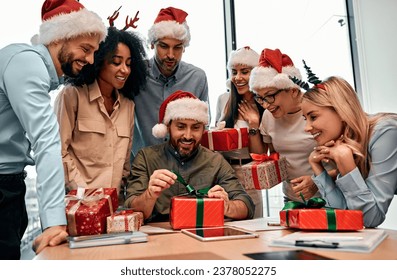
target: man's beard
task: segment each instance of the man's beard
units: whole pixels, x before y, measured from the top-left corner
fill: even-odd
[[[175,72],[175,71],[179,64],[174,60],[176,63],[172,68],[168,67],[165,62],[170,60],[166,59],[160,60],[156,55],[155,57],[155,60],[159,68],[164,71],[170,75]]]
[[[58,54],[58,59],[61,65],[61,68],[63,72],[66,76],[73,77],[73,78],[78,76],[78,73],[75,73],[73,70],[73,65],[72,67],[73,60],[72,55],[69,53],[68,55],[62,47]]]
[[[181,159],[182,157],[182,159],[190,157],[197,149],[198,147],[197,143],[194,143],[194,145],[192,149],[190,150],[184,149],[180,146],[177,144],[181,141],[177,140],[179,141],[171,141],[171,143],[174,147],[178,154]]]
[[[177,149],[178,153],[181,158],[187,158],[191,155],[194,150],[194,147],[192,150],[188,151],[183,149],[179,147]]]
[[[64,74],[67,76],[74,78],[78,76],[79,75],[73,72],[72,64],[68,62],[64,62],[66,63],[61,64],[61,68]]]

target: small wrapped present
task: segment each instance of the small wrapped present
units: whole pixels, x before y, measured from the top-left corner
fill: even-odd
[[[68,223],[67,228],[68,233],[72,236],[87,235],[92,235],[106,233],[106,221],[108,216],[112,215],[118,206],[118,194],[116,188],[104,188],[86,189],[78,188],[80,189],[70,191],[66,197],[66,214]]]
[[[253,161],[244,165],[242,165],[241,169],[243,176],[243,184],[246,189],[259,189],[257,190],[265,189],[269,189],[287,179],[288,175],[287,170],[287,163],[286,158],[280,157],[278,153],[274,153],[268,156],[268,155],[251,154]]]
[[[143,223],[144,217],[142,212],[136,212],[131,209],[127,209],[112,214],[111,216],[107,217],[107,233],[111,233],[128,232],[138,231]]]
[[[346,210],[327,208],[319,208],[325,205],[325,201],[321,198],[312,198],[307,202],[302,203],[289,201],[284,207],[283,210],[279,212],[280,218],[280,224],[283,226],[305,230],[343,231],[363,230],[363,214],[361,210]]]
[[[173,229],[194,228],[200,228],[222,226],[224,225],[224,200],[216,198],[206,198],[183,196],[176,196],[171,199],[170,220],[171,226]]]
[[[237,149],[241,149],[248,146],[248,132],[247,128],[233,129],[235,128],[226,128],[222,129],[218,129],[208,130],[205,131],[201,140],[201,145],[211,150],[216,151],[229,151]]]
[[[177,181],[186,187],[188,194],[187,196],[176,196],[171,199],[170,212],[170,224],[173,229],[194,228],[212,227],[224,225],[224,200],[222,199],[205,197],[211,187],[208,187],[197,190],[186,182],[178,172],[171,170],[177,177]]]

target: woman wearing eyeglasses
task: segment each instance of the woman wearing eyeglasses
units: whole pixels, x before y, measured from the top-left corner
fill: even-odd
[[[230,76],[230,90],[229,97],[222,111],[218,124],[223,121],[226,128],[249,128],[249,123],[250,118],[259,119],[264,112],[264,108],[255,102],[253,93],[249,90],[249,81],[252,69],[258,65],[259,58],[259,54],[248,46],[246,46],[231,52],[229,57],[227,66]],[[234,169],[241,183],[243,181],[243,175],[241,171],[241,165],[252,161],[247,148],[237,150],[222,152],[223,156],[227,159]],[[255,205],[255,213],[254,218],[263,217],[263,204],[262,193],[259,189],[246,190],[253,200]],[[240,104],[246,104],[246,109],[244,113],[239,111]]]
[[[288,164],[288,180],[283,183],[283,192],[285,196],[285,200],[302,201],[300,194],[301,192],[306,199],[316,196],[320,196],[317,188],[311,178],[312,172],[310,164],[308,162],[308,157],[313,150],[316,144],[312,136],[304,130],[305,123],[302,114],[300,104],[302,93],[299,86],[292,81],[289,77],[301,77],[300,71],[296,68],[288,55],[284,54],[279,50],[264,49],[261,54],[259,61],[259,65],[252,70],[250,81],[250,89],[254,92],[256,102],[266,109],[261,120],[258,118],[251,118],[249,125],[251,131],[256,131],[257,133],[250,133],[250,152],[259,154],[271,152],[278,152],[281,156],[286,157]],[[244,105],[240,107],[243,112],[247,109]]]

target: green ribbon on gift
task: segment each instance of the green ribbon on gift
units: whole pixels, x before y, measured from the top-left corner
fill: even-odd
[[[287,226],[289,226],[289,215],[288,210],[295,209],[317,209],[324,208],[326,212],[328,225],[328,230],[332,231],[336,231],[336,215],[334,209],[330,208],[324,207],[326,205],[326,201],[322,198],[318,197],[310,198],[309,200],[305,200],[305,199],[302,193],[300,193],[300,196],[303,202],[290,201],[286,202],[282,210],[286,210],[286,218]]]
[[[305,200],[305,199],[302,193],[300,193],[300,196],[302,200],[302,202],[290,201],[286,202],[282,210],[297,209],[310,208],[314,208],[314,209],[323,207],[326,205],[326,201],[322,198],[318,197],[310,198],[309,200]]]
[[[208,192],[211,187],[210,186],[199,190],[197,190],[192,186],[188,184],[187,183],[177,171],[171,170],[176,176],[177,174],[177,181],[179,182],[187,188],[188,194],[196,197],[197,204],[196,219],[196,227],[198,228],[203,227],[204,221],[204,200],[203,198],[207,196]]]

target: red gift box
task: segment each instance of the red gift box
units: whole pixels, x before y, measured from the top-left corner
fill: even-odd
[[[244,147],[248,147],[248,132],[247,128],[233,129],[235,128],[224,128],[226,129],[214,130],[208,130],[204,131],[201,141],[201,145],[211,150],[216,151],[227,151],[244,148]]]
[[[198,228],[222,226],[224,225],[224,200],[217,198],[200,198],[181,196],[176,196],[171,199],[170,220],[171,226],[173,229],[194,228]]]
[[[363,229],[363,215],[361,210],[346,210],[326,208],[321,208],[317,209],[292,209],[280,211],[280,225],[288,227],[306,230],[316,230],[339,231],[359,230]]]
[[[71,190],[66,197],[66,214],[68,223],[67,228],[68,233],[72,236],[85,235],[92,235],[106,233],[106,219],[118,208],[118,194],[116,188],[97,188],[93,189],[85,189],[83,197],[77,197],[77,190]]]
[[[280,183],[288,178],[287,166],[287,162],[285,157],[280,158],[278,153],[274,153],[269,156],[268,155],[250,154],[254,161],[244,165],[241,168],[244,180],[244,186],[246,190],[253,189],[269,189]]]
[[[127,209],[112,214],[111,216],[107,217],[107,233],[111,233],[128,232],[138,231],[143,223],[144,217],[142,212],[136,212],[131,209]]]

